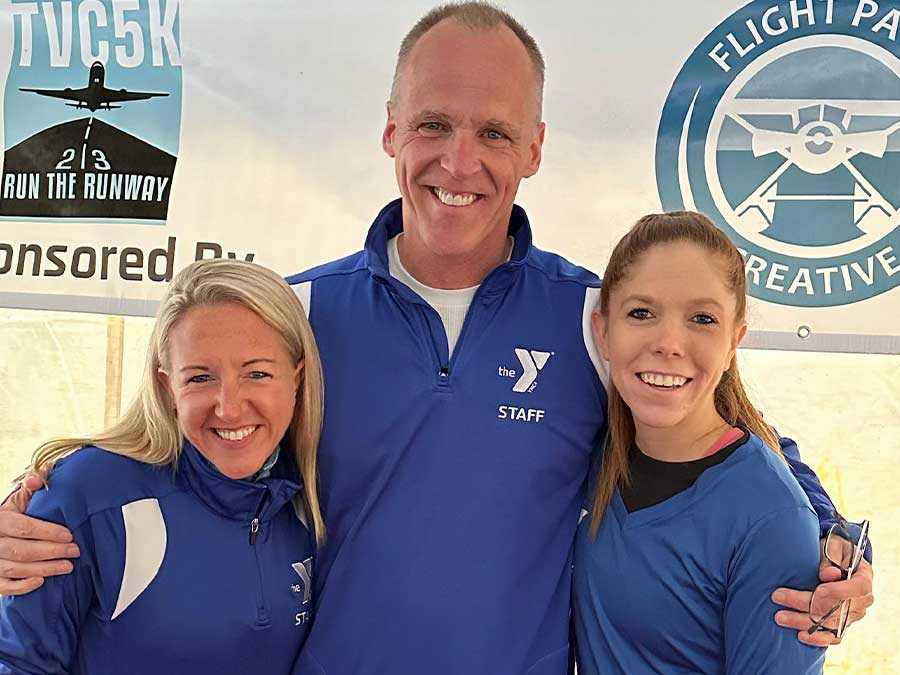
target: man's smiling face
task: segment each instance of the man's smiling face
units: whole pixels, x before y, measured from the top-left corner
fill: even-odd
[[[512,205],[521,179],[535,174],[540,164],[544,127],[539,121],[536,75],[526,48],[506,26],[485,30],[473,30],[450,18],[437,24],[419,39],[401,70],[396,99],[388,107],[388,118],[383,137],[383,148],[395,161],[396,176],[403,200],[404,238],[401,255],[413,276],[439,275],[442,268],[457,270],[474,277],[461,283],[476,284],[502,259]]]

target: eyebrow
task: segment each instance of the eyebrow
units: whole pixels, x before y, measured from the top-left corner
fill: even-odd
[[[724,310],[723,305],[716,299],[709,297],[702,297],[700,298],[694,298],[690,299],[688,304],[695,306],[705,306],[710,305],[714,306],[720,310]],[[634,294],[627,297],[623,300],[623,304],[634,302],[651,305],[657,302],[654,298],[647,296],[636,294]]]
[[[270,364],[274,364],[276,363],[275,359],[267,358],[257,358],[246,361],[240,365],[242,368],[261,363]],[[187,365],[178,370],[179,372],[183,372],[191,370],[197,370],[205,372],[211,370],[207,366],[199,365]]]

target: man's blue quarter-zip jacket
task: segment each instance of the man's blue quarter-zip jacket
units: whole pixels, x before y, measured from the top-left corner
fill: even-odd
[[[440,317],[419,295],[389,275],[387,242],[403,228],[401,201],[389,203],[371,225],[364,251],[288,278],[308,312],[322,358],[325,378],[325,420],[319,451],[320,493],[329,536],[316,561],[317,615],[295,673],[303,675],[563,675],[568,670],[568,625],[573,543],[593,450],[602,438],[606,404],[606,370],[590,336],[590,315],[599,298],[600,280],[595,274],[534,246],[526,213],[515,205],[507,231],[514,241],[510,260],[494,269],[482,282],[472,302],[452,357]]]

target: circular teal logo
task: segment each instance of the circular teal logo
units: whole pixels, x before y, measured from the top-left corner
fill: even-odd
[[[663,208],[699,210],[709,214],[740,248],[745,259],[749,293],[756,298],[784,305],[811,307],[846,305],[885,293],[900,284],[900,65],[900,11],[894,3],[799,0],[795,3],[750,2],[716,27],[691,54],[672,85],[662,113],[656,145],[656,179]]]

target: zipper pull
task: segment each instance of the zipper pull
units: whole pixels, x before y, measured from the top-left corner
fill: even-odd
[[[249,543],[251,546],[255,545],[260,527],[260,515],[264,507],[268,500],[269,494],[268,488],[266,489],[263,494],[254,516],[250,523]]]

